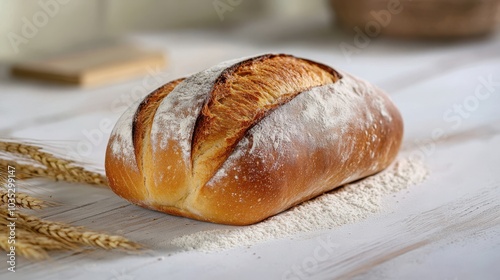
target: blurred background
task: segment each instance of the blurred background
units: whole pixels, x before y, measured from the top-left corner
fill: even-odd
[[[321,18],[326,24],[330,15],[328,4],[325,0],[313,0],[309,1],[297,0],[216,0],[163,0],[149,0],[143,1],[123,0],[56,1],[58,0],[31,1],[1,0],[0,5],[0,32],[5,35],[0,38],[0,57],[6,61],[14,61],[30,56],[43,53],[50,53],[75,46],[131,33],[162,32],[170,30],[219,29],[230,31],[263,20],[277,19],[286,21],[295,20],[301,21]],[[29,40],[29,43],[20,43],[18,54],[8,35],[11,31]],[[33,36],[23,36],[24,28],[31,23],[34,27]],[[235,34],[238,38],[242,39],[249,35],[243,31]],[[44,19],[43,13],[48,14],[48,20]],[[261,31],[265,32],[266,27],[262,26]]]
[[[498,12],[498,0],[440,0],[436,1],[422,0],[415,1],[397,0],[356,0],[352,1],[304,0],[149,0],[142,1],[124,0],[51,0],[31,1],[1,0],[0,5],[0,57],[3,61],[17,61],[30,56],[56,52],[76,46],[132,33],[142,33],[163,32],[171,30],[221,30],[234,40],[246,40],[252,43],[259,43],[259,39],[267,41],[286,40],[304,41],[309,39],[324,36],[326,40],[336,36],[333,23],[336,22],[350,32],[357,26],[364,31],[365,26],[373,32],[408,37],[432,37],[436,38],[463,37],[486,34],[493,30]],[[379,24],[381,30],[375,25],[364,26],[369,22],[374,20]],[[390,12],[390,19],[382,12],[377,16],[377,12],[384,10]]]

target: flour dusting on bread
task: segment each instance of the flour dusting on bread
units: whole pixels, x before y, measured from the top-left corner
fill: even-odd
[[[242,58],[221,63],[215,66],[193,75],[182,82],[163,100],[156,112],[153,122],[151,133],[152,145],[154,148],[154,152],[158,152],[158,148],[164,149],[168,146],[168,141],[175,141],[180,145],[183,158],[186,163],[190,163],[191,145],[191,139],[195,125],[196,120],[205,101],[208,97],[215,81],[226,68],[242,60]]]
[[[403,122],[397,109],[383,91],[360,79],[315,62],[287,55],[266,55],[225,62],[196,74],[169,88],[169,93],[145,102],[137,114],[139,102],[135,103],[120,119],[111,136],[106,159],[106,171],[112,190],[129,201],[148,208],[168,213],[212,222],[239,225],[255,223],[341,185],[376,173],[387,167],[396,157],[402,140]]]
[[[135,159],[133,142],[132,135],[132,123],[134,115],[138,107],[142,100],[138,100],[125,111],[119,119],[116,124],[111,134],[114,139],[111,146],[112,154],[135,169],[137,169],[137,167]]]
[[[300,94],[290,101],[277,108],[248,131],[242,143],[238,145],[231,156],[226,160],[221,169],[226,170],[237,168],[238,159],[243,156],[254,155],[262,160],[275,160],[277,163],[290,160],[295,154],[296,143],[300,143],[313,149],[336,142],[338,151],[343,151],[339,167],[350,158],[351,154],[356,151],[355,141],[350,141],[349,135],[353,130],[368,128],[374,124],[374,118],[369,107],[363,108],[366,98],[375,94],[371,88],[358,85],[359,81],[347,74],[340,72],[344,77],[334,83],[313,88]],[[209,181],[208,186],[216,186],[220,178],[224,177],[225,172],[217,172],[215,176]],[[321,132],[325,137],[311,136],[311,131]],[[360,118],[360,108],[368,114]],[[267,155],[278,155],[273,159]],[[279,164],[272,165],[272,167],[279,168]],[[376,102],[373,106],[379,106],[380,102]],[[372,137],[373,142],[377,139]]]

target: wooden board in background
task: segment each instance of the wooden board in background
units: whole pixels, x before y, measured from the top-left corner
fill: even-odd
[[[164,53],[160,51],[145,50],[132,45],[119,45],[117,46],[111,46],[95,48],[55,56],[21,63],[14,65],[11,70],[12,75],[19,77],[32,78],[68,84],[91,86],[107,84],[147,74],[149,70],[158,68],[166,65]]]

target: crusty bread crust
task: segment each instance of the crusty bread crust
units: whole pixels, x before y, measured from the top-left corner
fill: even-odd
[[[393,161],[399,149],[403,133],[403,123],[399,112],[387,96],[379,89],[346,73],[334,70],[324,65],[287,55],[266,55],[250,59],[222,64],[196,74],[184,80],[176,80],[155,91],[142,102],[133,106],[120,119],[111,135],[106,156],[106,172],[112,189],[119,195],[135,204],[172,214],[218,223],[243,225],[255,223],[339,186],[381,171]]]
[[[210,179],[225,161],[248,130],[276,108],[289,101],[302,92],[311,88],[333,83],[339,78],[336,72],[311,61],[301,60],[289,55],[265,55],[243,61],[225,69],[215,82],[213,88],[198,117],[193,136],[191,158],[194,176],[200,179],[202,186]]]

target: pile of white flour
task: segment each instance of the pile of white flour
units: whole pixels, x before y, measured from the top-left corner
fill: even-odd
[[[179,237],[172,240],[172,244],[189,250],[209,251],[219,251],[237,247],[249,246],[259,242],[287,237],[299,233],[335,228],[336,227],[361,220],[372,214],[381,210],[383,197],[389,194],[394,193],[423,181],[427,175],[427,170],[421,162],[411,162],[406,159],[400,159],[380,173],[357,182],[350,184],[297,206],[285,212],[254,225],[232,229],[203,231]]]

